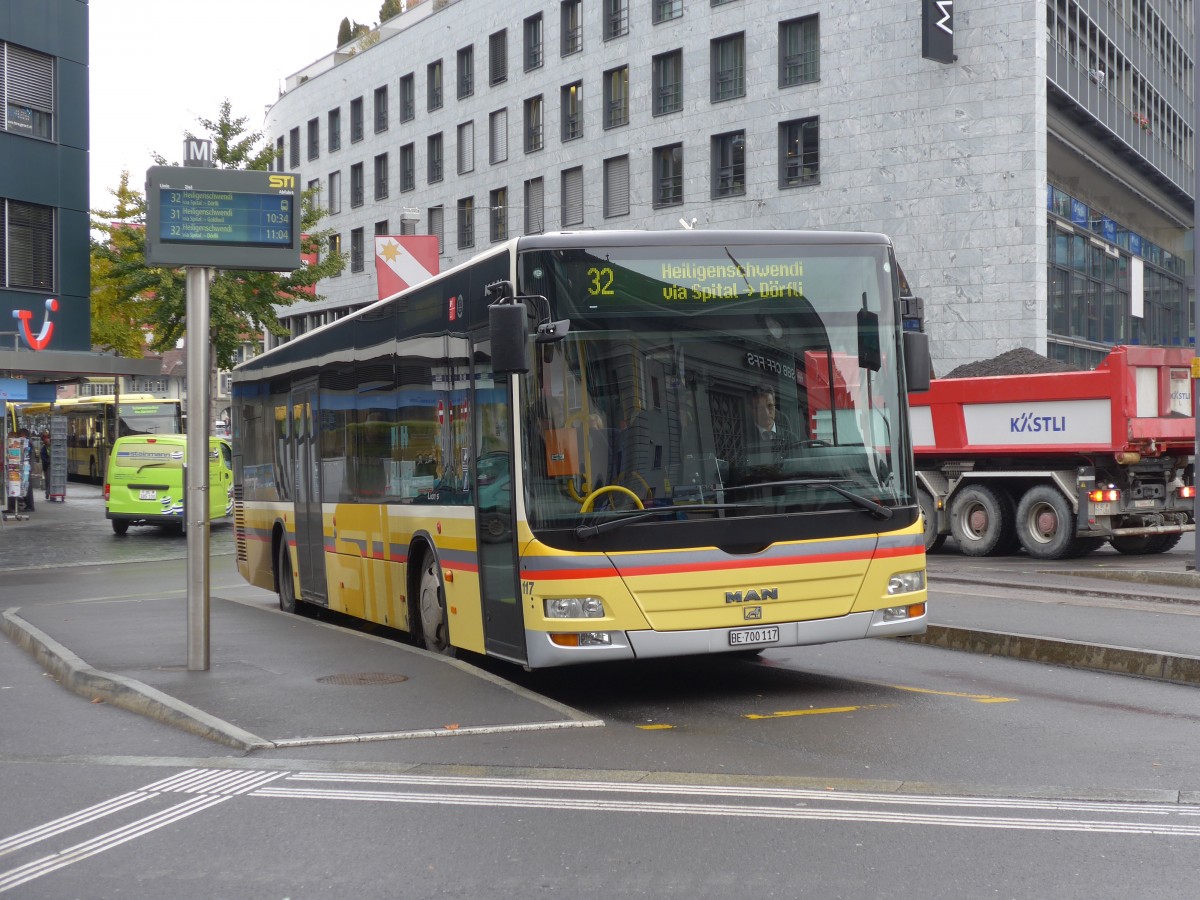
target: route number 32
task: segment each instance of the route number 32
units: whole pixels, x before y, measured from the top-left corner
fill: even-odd
[[[612,287],[614,279],[614,275],[612,269],[608,267],[599,268],[591,267],[586,271],[590,282],[587,293],[591,296],[610,296],[614,294]]]

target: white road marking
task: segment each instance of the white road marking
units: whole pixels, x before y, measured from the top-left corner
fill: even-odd
[[[914,825],[984,829],[1141,835],[1200,838],[1200,823],[1176,823],[1169,819],[1200,816],[1200,806],[1164,803],[922,795],[727,785],[681,784],[398,774],[354,774],[260,770],[192,768],[0,841],[0,857],[145,802],[176,794],[196,795],[100,835],[0,874],[0,894],[241,796],[261,799],[378,802],[450,807],[513,808],[561,811],[851,822],[876,825]],[[1104,814],[1106,818],[1072,818],[1069,813]]]

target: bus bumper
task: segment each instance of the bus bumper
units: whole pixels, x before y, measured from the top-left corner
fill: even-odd
[[[927,615],[897,620],[887,620],[883,609],[828,619],[780,623],[770,626],[779,630],[779,639],[763,643],[733,645],[729,633],[746,630],[742,628],[724,628],[671,632],[647,631],[609,632],[612,644],[571,647],[564,647],[553,643],[547,633],[527,631],[527,666],[536,668],[615,660],[713,654],[733,651],[768,650],[783,647],[802,646],[875,637],[891,637],[923,634],[926,630]]]

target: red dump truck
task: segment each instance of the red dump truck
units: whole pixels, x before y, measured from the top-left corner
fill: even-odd
[[[1126,554],[1162,553],[1174,547],[1184,533],[1195,531],[1194,428],[1191,382],[1192,349],[1118,346],[1092,371],[934,379],[928,392],[909,395],[920,501],[925,519],[927,551],[936,549],[951,534],[962,552],[972,556],[1004,555],[1022,548],[1033,558],[1057,559],[1081,556],[1107,543]]]

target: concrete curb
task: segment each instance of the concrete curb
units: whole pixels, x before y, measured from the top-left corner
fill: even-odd
[[[0,614],[0,630],[37,660],[49,674],[74,693],[91,700],[98,698],[109,704],[170,725],[193,734],[245,751],[273,748],[272,743],[136,680],[95,669],[65,647],[17,615],[19,608],[12,608]]]
[[[1103,645],[1096,645],[1038,636],[1003,633],[930,624],[924,635],[905,637],[900,639],[948,649],[987,654],[1117,674],[1137,676],[1186,685],[1200,685],[1200,657],[1178,655],[1154,651]]]

